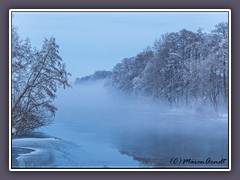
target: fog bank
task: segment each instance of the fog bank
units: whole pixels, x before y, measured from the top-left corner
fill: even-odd
[[[198,160],[204,160],[209,157],[215,160],[223,158],[228,158],[228,117],[211,114],[200,114],[186,109],[182,107],[178,109],[140,100],[135,100],[128,97],[119,96],[105,88],[103,82],[93,83],[93,84],[73,86],[73,89],[60,90],[55,104],[58,108],[58,110],[54,123],[48,127],[41,129],[47,133],[79,145],[87,151],[92,152],[93,156],[97,154],[103,158],[107,159],[108,155],[107,146],[116,149],[120,153],[131,157],[139,162],[139,166],[155,166],[159,167],[176,166],[170,163],[171,158],[175,157],[184,158],[192,158]],[[227,167],[227,162],[220,167]],[[100,145],[101,152],[97,151]]]

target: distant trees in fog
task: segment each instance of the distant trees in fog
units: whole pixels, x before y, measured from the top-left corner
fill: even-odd
[[[153,99],[155,101],[172,104],[187,105],[192,102],[198,102],[199,108],[209,101],[217,112],[219,104],[223,104],[227,105],[228,101],[228,23],[223,23],[217,24],[214,30],[209,33],[205,33],[200,30],[194,32],[184,29],[178,32],[169,33],[162,35],[162,37],[155,41],[153,46],[145,49],[145,50],[134,57],[123,59],[120,63],[116,64],[109,79],[111,87],[122,93],[139,97],[145,97]]]
[[[53,101],[56,97],[56,92],[58,87],[63,86],[64,88],[70,86],[67,79],[69,74],[66,72],[65,65],[59,55],[58,50],[59,47],[56,43],[55,38],[45,39],[41,49],[39,50],[32,48],[29,39],[22,40],[14,26],[12,29],[12,82],[12,115],[11,113],[12,121],[12,127],[16,134],[23,131],[30,131],[41,126],[48,124],[52,121],[57,109],[53,104]]]
[[[83,78],[76,78],[75,83],[76,84],[86,83],[93,82],[100,80],[106,79],[107,78],[111,75],[111,71],[101,70],[103,71],[97,70],[99,71],[95,71],[94,74],[82,77]]]

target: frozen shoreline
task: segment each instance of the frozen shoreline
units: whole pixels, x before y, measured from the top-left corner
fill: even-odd
[[[132,158],[126,155],[121,154],[119,151],[113,148],[105,146],[105,144],[96,144],[93,142],[88,142],[83,140],[83,146],[81,147],[73,143],[58,139],[52,138],[31,138],[17,138],[12,140],[12,164],[13,168],[93,168],[124,167],[128,165],[131,166],[138,167],[139,163]],[[108,158],[103,154],[108,153]],[[89,149],[90,146],[93,149]]]

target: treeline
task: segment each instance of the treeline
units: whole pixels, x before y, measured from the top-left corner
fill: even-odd
[[[208,103],[217,111],[220,104],[227,107],[228,101],[228,23],[224,22],[217,25],[215,27],[211,32],[207,33],[200,31],[194,32],[184,29],[178,32],[168,33],[162,35],[162,37],[155,41],[152,47],[149,47],[134,57],[123,59],[121,63],[116,64],[109,79],[108,85],[120,92],[132,96],[148,98],[161,103],[164,103],[180,105],[188,105],[194,102],[197,104],[200,109]]]
[[[79,78],[76,78],[75,80],[75,84],[89,83],[94,82],[101,80],[103,80],[111,76],[112,72],[111,71],[101,70],[97,70],[99,71],[95,71],[94,74],[93,74]]]

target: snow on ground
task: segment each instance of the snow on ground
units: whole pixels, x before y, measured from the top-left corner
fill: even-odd
[[[12,145],[13,149],[17,149],[18,151],[18,156],[16,157],[17,163],[12,165],[18,167],[37,167],[35,168],[44,167],[51,167],[57,165],[56,163],[58,158],[61,157],[61,163],[66,163],[65,157],[65,153],[67,153],[66,148],[71,148],[72,144],[64,142],[64,141],[54,138],[40,138],[34,137],[36,138],[25,138],[13,139],[12,141]],[[21,149],[29,150],[29,152],[22,152]],[[18,150],[20,147],[20,151]]]
[[[99,167],[115,167],[138,166],[139,162],[135,161],[129,156],[120,154],[116,149],[110,147],[105,144],[98,143],[94,143],[87,141],[83,139],[81,142],[81,146],[65,141],[59,139],[49,138],[22,138],[18,139],[12,139],[12,145],[13,149],[19,148],[29,150],[29,152],[18,153],[18,157],[16,157],[17,163],[13,164],[14,167],[18,167],[23,168],[27,167],[38,168],[50,168],[54,167],[63,168],[83,168],[92,167],[90,168]],[[103,154],[107,154],[107,156],[102,156]]]

